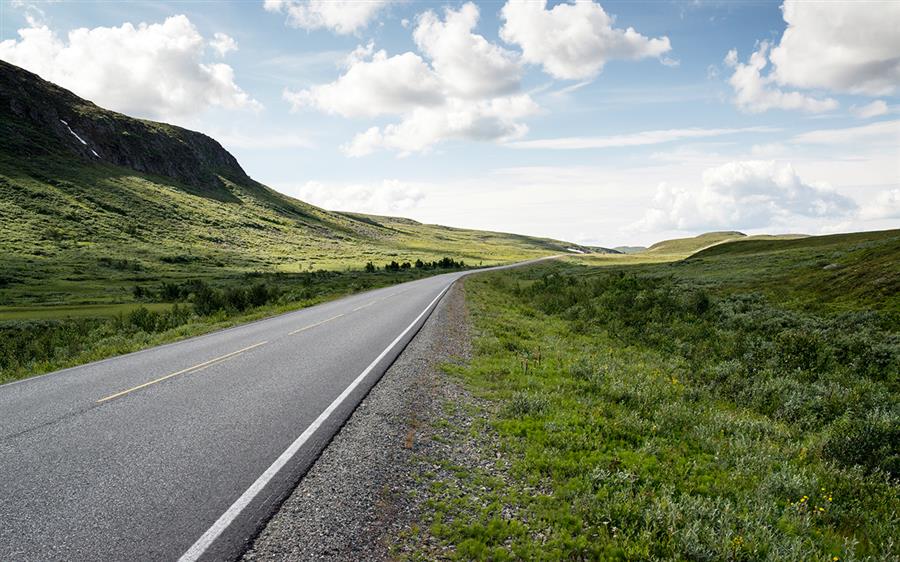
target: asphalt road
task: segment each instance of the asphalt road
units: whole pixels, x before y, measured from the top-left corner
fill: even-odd
[[[373,291],[191,339],[0,386],[0,560],[218,560],[236,558],[302,476],[363,397],[420,328],[438,299],[463,273],[450,273]]]

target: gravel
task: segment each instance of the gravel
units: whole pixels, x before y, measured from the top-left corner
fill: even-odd
[[[449,446],[433,438],[433,421],[447,417],[444,407],[446,403],[463,403],[472,399],[440,370],[440,365],[452,361],[465,361],[469,356],[469,336],[463,282],[458,282],[451,289],[419,333],[356,410],[244,556],[246,561],[301,560],[391,560],[409,550],[440,552],[438,543],[411,545],[402,538],[424,519],[423,503],[428,494],[428,479],[422,476],[430,463],[422,460],[451,456],[464,463],[473,450],[464,443],[445,450]],[[473,421],[457,407],[454,424],[468,425]]]

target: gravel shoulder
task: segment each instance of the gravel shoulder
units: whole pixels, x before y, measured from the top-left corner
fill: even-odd
[[[465,445],[455,453],[441,450],[446,447],[443,440],[435,437],[436,421],[446,419],[446,405],[466,403],[472,399],[440,369],[444,363],[465,361],[469,356],[469,332],[463,280],[453,286],[418,334],[355,411],[244,556],[247,561],[298,560],[390,560],[407,557],[412,549],[418,552],[428,551],[440,557],[434,550],[439,545],[411,544],[409,540],[427,516],[423,508],[429,485],[428,459],[448,456],[466,456]],[[472,423],[462,409],[454,408],[461,416],[455,423],[466,424]]]

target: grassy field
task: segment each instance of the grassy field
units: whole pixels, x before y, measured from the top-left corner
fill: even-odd
[[[142,293],[139,302],[124,304],[85,305],[73,307],[24,307],[0,308],[0,384],[19,379],[201,334],[309,306],[362,291],[418,279],[426,276],[459,269],[458,263],[436,268],[401,268],[397,270],[353,271],[321,271],[292,274],[246,274],[239,283],[223,282],[212,284],[196,279],[180,282],[139,285]]]
[[[586,258],[470,278],[465,284],[475,329],[474,356],[468,366],[447,368],[481,400],[474,406],[487,414],[490,423],[467,431],[496,435],[481,453],[488,467],[456,467],[454,482],[431,481],[429,525],[417,532],[430,535],[451,558],[489,560],[897,560],[900,555],[900,310],[897,297],[900,274],[900,231],[795,240],[736,241],[708,249],[683,262],[637,264],[616,257]]]

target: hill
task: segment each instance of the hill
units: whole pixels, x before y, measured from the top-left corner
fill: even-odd
[[[129,117],[99,107],[18,67],[0,61],[0,219],[5,227],[0,242],[0,305],[114,303],[131,301],[134,285],[190,278],[229,280],[254,272],[286,273],[303,271],[360,269],[368,262],[434,260],[446,256],[472,264],[490,264],[564,252],[575,244],[517,235],[424,225],[411,220],[330,212],[286,196],[251,179],[232,156],[214,138],[178,127]]]
[[[624,254],[630,254],[642,252],[647,250],[648,248],[644,246],[619,246],[612,249]]]
[[[738,239],[746,236],[746,234],[735,231],[716,231],[702,234],[694,237],[668,240],[657,242],[646,249],[646,253],[665,254],[682,254],[687,255],[713,245],[727,241]]]
[[[767,238],[743,239],[719,244],[697,252],[675,266],[681,275],[725,284],[730,287],[762,289],[784,300],[792,300],[805,306],[843,306],[850,303],[900,312],[900,230],[789,238]]]
[[[754,235],[749,235],[736,231],[715,231],[688,238],[666,240],[658,242],[643,250],[649,253],[663,255],[686,256],[713,246],[727,242],[757,240],[787,240],[803,238],[809,236],[804,234],[782,234],[772,235],[768,234]],[[636,249],[626,253],[635,253],[642,250]]]

